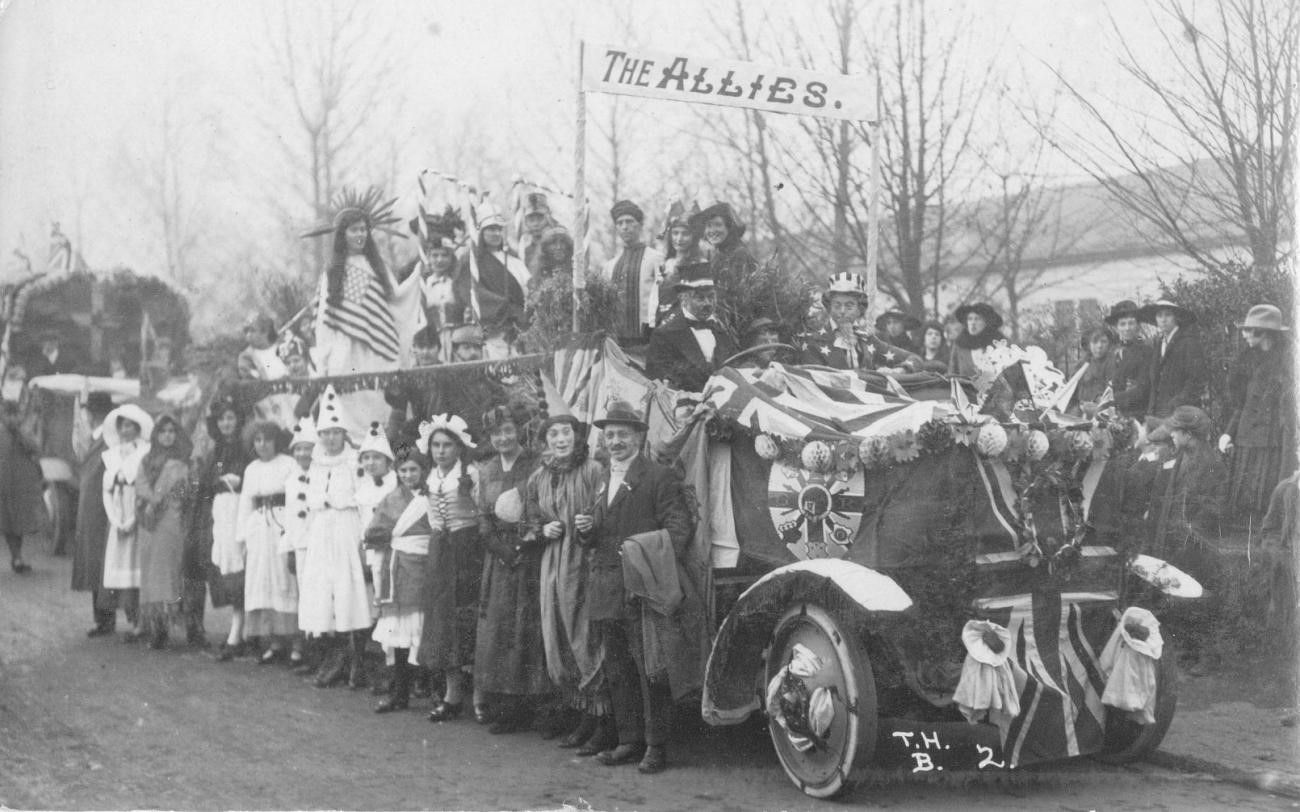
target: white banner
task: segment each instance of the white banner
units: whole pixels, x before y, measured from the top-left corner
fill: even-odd
[[[709,59],[584,42],[582,90],[686,102],[750,108],[771,112],[859,121],[873,121],[876,115],[875,84],[871,77],[771,67],[751,63],[718,59]]]

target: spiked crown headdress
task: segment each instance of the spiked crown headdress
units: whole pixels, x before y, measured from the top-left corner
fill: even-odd
[[[321,225],[303,234],[304,239],[332,234],[341,224],[343,217],[351,213],[360,213],[371,230],[379,230],[404,239],[405,234],[393,227],[400,222],[400,218],[393,214],[392,208],[398,199],[395,197],[384,202],[382,190],[372,185],[362,193],[351,187],[345,187],[333,197],[330,208],[334,211],[328,224]]]

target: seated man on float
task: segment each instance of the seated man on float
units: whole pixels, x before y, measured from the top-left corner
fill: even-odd
[[[708,262],[700,261],[679,267],[679,278],[676,287],[680,309],[672,314],[652,333],[647,353],[646,376],[652,379],[664,380],[674,389],[700,392],[712,373],[738,351],[735,342],[714,316],[716,308],[716,291]]]
[[[753,320],[746,329],[744,336],[746,349],[781,343],[780,324],[769,317],[760,317]],[[737,362],[736,366],[744,368],[766,368],[776,357],[780,349],[775,347],[770,347],[766,349],[748,354]],[[789,357],[782,360],[790,361]]]
[[[824,330],[806,337],[803,352],[804,363],[821,365],[841,369],[862,369],[894,373],[915,371],[920,368],[921,359],[914,353],[885,342],[870,331],[857,324],[864,314],[869,298],[862,277],[853,273],[838,273],[832,275],[822,300],[832,324]]]

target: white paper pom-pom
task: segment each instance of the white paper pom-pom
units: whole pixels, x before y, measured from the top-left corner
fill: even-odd
[[[997,423],[989,422],[980,427],[976,442],[977,449],[982,455],[991,457],[1000,455],[1007,449],[1008,437],[1004,428]]]
[[[805,468],[814,472],[824,472],[830,468],[832,461],[832,453],[830,447],[823,441],[811,441],[805,445],[801,453],[801,460]]]
[[[1047,453],[1049,448],[1049,440],[1046,434],[1040,430],[1032,430],[1027,437],[1026,446],[1027,453],[1030,458],[1035,461],[1043,459]]]
[[[759,434],[754,441],[754,445],[755,451],[760,458],[769,461],[773,461],[779,458],[780,454],[780,447],[774,438],[767,434]]]
[[[511,523],[517,523],[522,519],[524,510],[523,502],[518,488],[511,488],[500,495],[494,503],[493,512],[497,518],[504,522]]]

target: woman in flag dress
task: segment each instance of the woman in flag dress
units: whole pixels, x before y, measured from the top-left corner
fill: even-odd
[[[250,431],[250,444],[255,457],[245,468],[238,509],[237,536],[246,553],[245,588],[245,632],[248,638],[259,637],[267,644],[258,662],[267,665],[279,658],[285,649],[285,645],[297,632],[297,585],[289,568],[288,555],[279,548],[285,525],[286,484],[297,467],[292,459],[282,452],[286,435],[274,422],[262,421],[253,425]]]
[[[102,454],[105,469],[102,485],[103,500],[109,526],[103,573],[103,587],[107,590],[132,590],[126,599],[129,606],[138,594],[141,577],[137,532],[138,526],[136,511],[136,484],[142,462],[151,447],[144,437],[153,433],[154,420],[142,409],[132,403],[112,410],[104,420],[103,436],[108,448]],[[137,612],[132,630],[123,637],[128,641],[138,640],[142,633]]]
[[[373,236],[376,229],[401,237],[406,236],[389,227],[398,220],[390,212],[392,201],[381,203],[379,190],[372,188],[361,196],[347,189],[336,203],[337,211],[330,224],[308,233],[307,237],[333,234],[330,260],[320,280],[315,323],[314,365],[319,375],[328,376],[391,371],[410,364],[409,354],[412,336],[422,327],[420,277],[413,273],[399,283],[384,263]],[[369,423],[388,416],[382,392],[364,390],[343,395],[349,432],[360,437]]]

